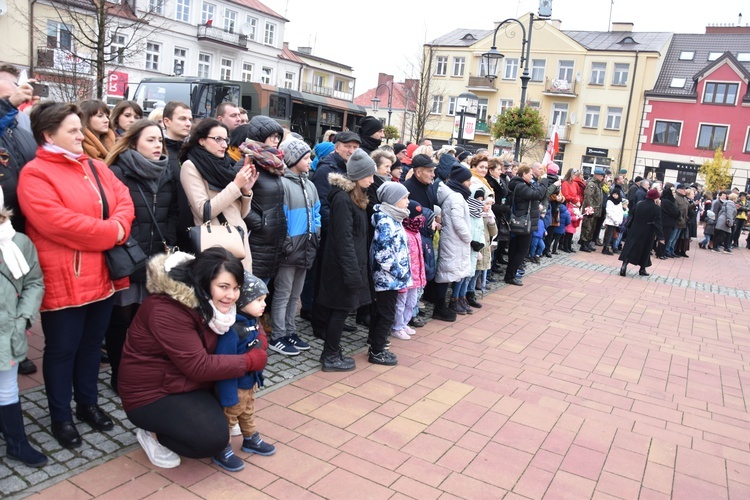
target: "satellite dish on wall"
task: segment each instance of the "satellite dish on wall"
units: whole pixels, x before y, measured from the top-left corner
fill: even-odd
[[[575,124],[576,120],[576,116],[575,112],[571,112],[569,116],[569,121],[571,125]]]
[[[5,0],[0,0],[0,16],[5,15],[8,11],[7,5],[7,1]]]
[[[253,25],[249,23],[245,23],[240,26],[240,33],[243,35],[248,36],[252,34],[253,29]]]

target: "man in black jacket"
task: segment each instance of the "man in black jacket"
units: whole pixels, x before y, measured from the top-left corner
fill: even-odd
[[[177,231],[177,246],[185,250],[190,248],[187,229],[195,224],[184,190],[180,181],[180,174],[181,168],[179,160],[179,153],[191,130],[192,124],[192,114],[188,105],[179,101],[170,101],[165,106],[163,112],[163,122],[165,129],[165,135],[164,139],[169,159],[169,167],[176,182],[178,195],[178,205],[179,213]]]

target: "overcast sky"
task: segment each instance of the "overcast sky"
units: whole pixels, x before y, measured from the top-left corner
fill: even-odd
[[[357,79],[356,90],[357,95],[376,85],[378,72],[393,74],[397,82],[414,75],[410,74],[423,44],[457,28],[493,29],[496,22],[538,11],[538,0],[504,0],[497,2],[486,0],[365,0],[325,2],[309,0],[260,0],[287,19],[285,39],[295,51],[299,46],[312,46],[314,55],[352,66]],[[750,0],[715,0],[707,2],[696,2],[668,0],[587,0],[552,0],[552,18],[562,20],[562,30],[608,31],[611,6],[613,22],[634,22],[634,31],[662,31],[680,33],[703,33],[707,24],[738,24],[739,12],[743,12],[742,26],[750,24]]]

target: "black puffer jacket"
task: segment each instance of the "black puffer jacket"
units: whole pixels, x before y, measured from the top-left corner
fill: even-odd
[[[110,168],[117,178],[128,187],[135,209],[135,218],[132,224],[131,234],[138,242],[143,251],[150,257],[165,251],[160,235],[154,226],[149,210],[153,213],[169,246],[177,244],[178,208],[177,184],[169,166],[158,181],[157,191],[153,192],[146,183],[142,182],[136,174],[118,159]],[[146,282],[146,267],[144,266],[129,277],[132,282]]]
[[[187,197],[180,181],[181,165],[179,159],[180,154],[184,141],[175,140],[165,137],[164,140],[167,151],[169,168],[177,189],[177,199],[179,215],[177,225],[177,240],[176,244],[182,249],[186,250],[190,248],[190,244],[188,236],[188,228],[194,225],[194,220]]]
[[[250,212],[245,219],[249,233],[248,240],[252,255],[253,263],[253,274],[262,279],[269,279],[275,276],[279,265],[287,230],[287,222],[283,207],[284,201],[284,189],[280,176],[269,172],[262,168],[258,168],[259,176],[252,189],[253,193]]]
[[[247,138],[260,142],[264,142],[267,138],[273,134],[278,134],[280,140],[283,138],[284,132],[282,127],[273,119],[267,116],[257,115],[252,118],[247,125]]]
[[[538,226],[539,214],[539,204],[545,197],[547,193],[547,186],[541,183],[527,184],[521,176],[514,176],[509,183],[509,193],[506,197],[506,202],[510,207],[513,212],[517,215],[525,214],[527,210],[530,210],[531,224],[532,231]]]
[[[15,231],[25,233],[25,221],[19,205],[16,192],[21,168],[28,162],[35,158],[37,146],[31,133],[17,126],[16,119],[6,128],[0,137],[0,147],[5,148],[9,155],[7,166],[0,165],[0,187],[3,191],[6,206],[13,211],[12,223]],[[8,114],[16,111],[7,99],[0,99],[0,118],[4,118]]]

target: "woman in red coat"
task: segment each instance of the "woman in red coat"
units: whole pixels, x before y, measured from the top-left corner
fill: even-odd
[[[574,214],[580,214],[580,208],[583,201],[583,197],[586,183],[583,179],[583,174],[580,169],[572,168],[567,171],[561,185],[561,192],[565,199],[566,205],[571,216],[572,221],[568,231],[564,234],[563,249],[569,252],[575,252],[572,247],[572,240],[575,233],[581,222],[581,217]]]
[[[128,190],[101,161],[91,160],[84,154],[82,144],[84,137],[79,110],[76,105],[46,102],[36,105],[31,114],[32,132],[39,147],[35,159],[27,163],[20,175],[18,197],[23,211],[27,216],[27,234],[36,246],[44,275],[45,293],[41,308],[42,329],[45,337],[43,372],[52,425],[52,433],[64,448],[80,447],[82,440],[73,422],[71,407],[71,397],[77,402],[76,417],[97,430],[107,430],[113,427],[112,420],[97,406],[98,392],[97,384],[103,336],[109,322],[115,291],[128,287],[128,279],[113,281],[105,262],[104,252],[127,240],[134,215],[134,208]],[[93,175],[94,168],[100,179],[109,208],[109,218],[103,219],[102,194]]]

